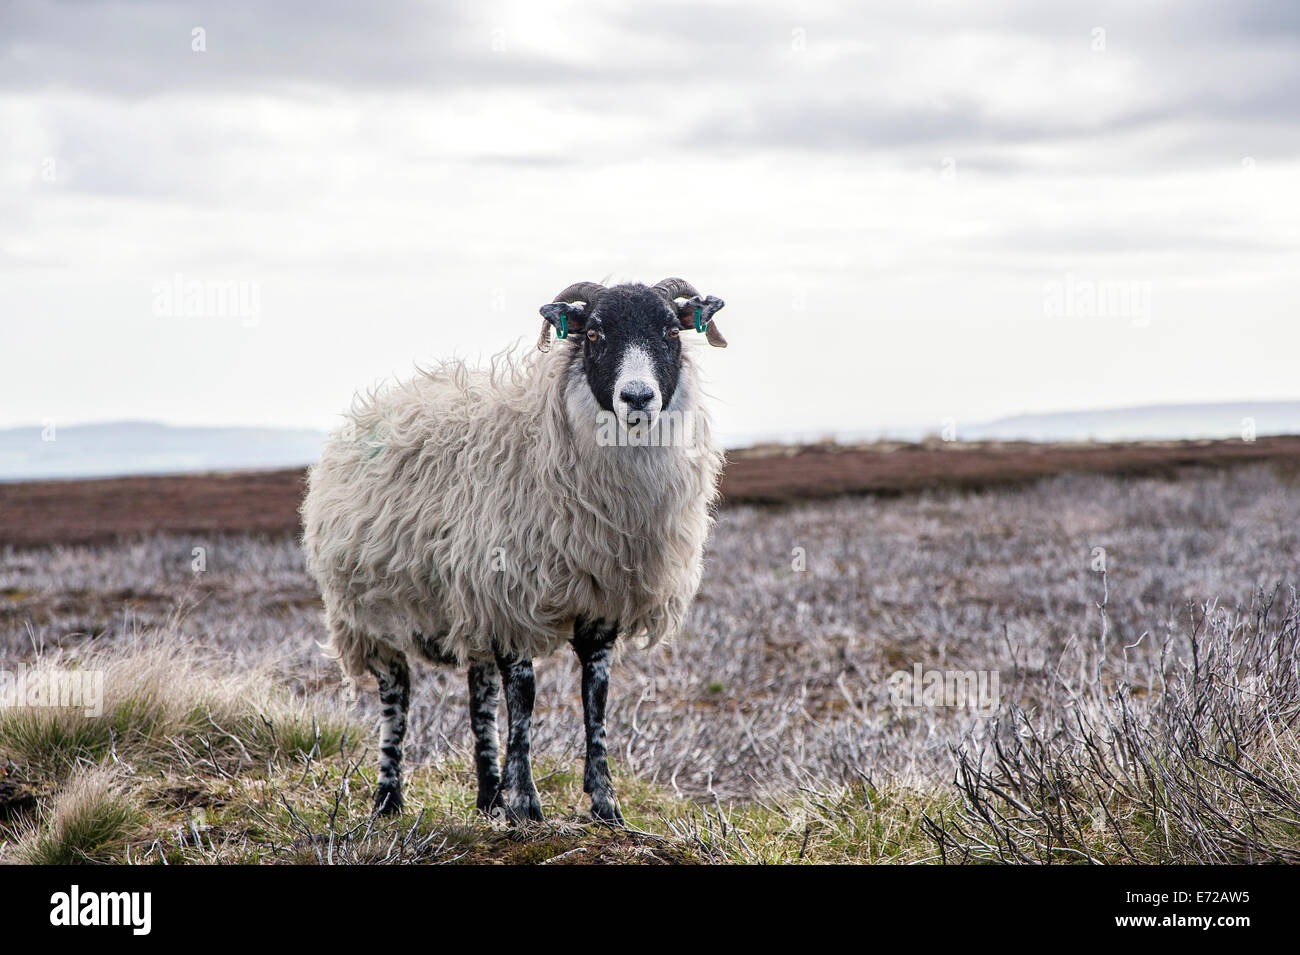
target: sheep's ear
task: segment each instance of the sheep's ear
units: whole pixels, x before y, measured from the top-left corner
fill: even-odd
[[[549,351],[551,330],[554,329],[558,337],[563,339],[576,332],[582,332],[585,326],[587,305],[581,302],[574,303],[554,302],[543,305],[539,310],[545,320],[538,343],[538,349],[543,352]]]
[[[725,306],[725,302],[716,296],[696,296],[677,303],[678,317],[682,329],[693,328],[706,334],[706,339],[713,347],[726,347],[727,343],[713,320],[713,315]]]

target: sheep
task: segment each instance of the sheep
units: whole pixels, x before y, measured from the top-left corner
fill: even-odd
[[[342,428],[331,434],[310,474],[301,512],[306,562],[322,593],[328,638],[324,646],[353,688],[373,678],[382,704],[381,745],[375,811],[402,811],[402,752],[410,690],[409,657],[436,666],[466,667],[480,811],[518,823],[543,819],[530,765],[530,731],[535,692],[533,661],[570,642],[580,662],[586,744],[584,782],[596,820],[624,825],[608,769],[604,723],[612,651],[620,637],[652,643],[678,632],[701,580],[704,545],[712,524],[723,457],[711,434],[695,364],[682,347],[681,332],[692,327],[718,348],[727,345],[712,317],[725,303],[671,277],[654,285],[574,283],[540,309],[544,321],[537,351],[520,358],[510,350],[485,370],[452,360],[356,400]],[[508,722],[504,767],[500,765],[497,731],[498,697],[503,684]],[[551,349],[552,330],[563,342]]]

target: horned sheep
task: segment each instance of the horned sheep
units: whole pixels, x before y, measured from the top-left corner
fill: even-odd
[[[356,400],[344,426],[331,435],[310,475],[302,512],[306,561],[324,596],[328,654],[337,659],[351,684],[376,680],[382,707],[380,766],[375,809],[388,814],[402,809],[402,750],[410,692],[409,658],[444,666],[466,666],[480,810],[518,822],[543,818],[530,766],[530,734],[535,685],[532,661],[570,641],[581,665],[586,747],[584,782],[596,819],[623,823],[608,769],[604,723],[612,651],[618,638],[652,642],[678,632],[699,584],[722,462],[702,399],[696,365],[682,345],[684,330],[703,331],[712,345],[726,346],[712,317],[724,302],[671,277],[652,286],[575,283],[540,309],[545,321],[537,352],[521,358],[508,356],[485,370],[450,361]],[[499,763],[496,718],[502,683],[509,722],[504,768]],[[551,331],[563,340],[553,349]]]

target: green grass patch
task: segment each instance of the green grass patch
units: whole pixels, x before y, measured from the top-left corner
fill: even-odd
[[[91,769],[74,775],[65,789],[59,792],[37,822],[19,827],[13,852],[14,860],[22,864],[41,865],[63,865],[118,862],[123,860],[129,845],[142,831],[143,815],[128,789],[108,771]]]
[[[212,763],[217,767],[315,751],[319,756],[337,753],[348,724],[344,713],[328,707],[310,707],[275,689],[265,673],[227,674],[193,650],[160,640],[148,640],[117,652],[97,651],[71,662],[56,655],[42,658],[30,670],[28,681],[71,679],[88,688],[75,705],[17,705],[0,708],[0,755],[22,765],[33,778],[62,779],[77,767],[109,760],[138,766],[167,766],[178,759]]]

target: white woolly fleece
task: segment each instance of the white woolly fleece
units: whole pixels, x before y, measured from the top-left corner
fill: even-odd
[[[491,659],[495,649],[512,656],[538,657],[568,641],[577,615],[619,620],[624,634],[654,641],[676,633],[698,588],[722,459],[698,399],[697,372],[685,353],[670,410],[695,416],[693,447],[603,446],[597,439],[598,406],[587,385],[577,347],[567,341],[547,354],[502,355],[486,370],[451,361],[357,400],[344,427],[332,434],[310,476],[301,511],[308,568],[322,589],[330,638],[326,649],[352,681],[365,678],[370,660],[385,660],[401,650],[437,662]]]

